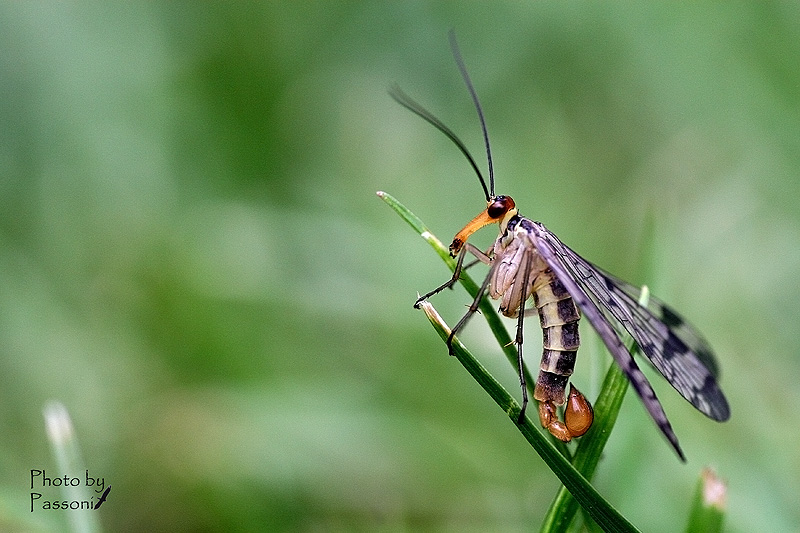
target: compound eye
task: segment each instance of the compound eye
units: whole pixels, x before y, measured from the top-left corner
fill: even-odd
[[[515,204],[512,198],[507,196],[497,196],[487,208],[487,214],[493,219],[499,219],[511,209],[515,207]]]

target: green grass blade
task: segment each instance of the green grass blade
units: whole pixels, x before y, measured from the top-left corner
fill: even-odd
[[[591,480],[614,425],[629,385],[629,381],[619,366],[612,361],[607,372],[598,398],[594,406],[595,420],[589,432],[580,439],[572,463],[575,467],[586,479]],[[567,531],[578,509],[578,504],[566,488],[561,486],[540,529],[541,533],[563,533]],[[646,306],[650,291],[644,286],[639,301],[640,305]],[[628,348],[632,356],[639,354],[639,346],[631,339]]]
[[[639,531],[629,522],[607,501],[595,489],[531,422],[527,417],[521,425],[515,424],[521,407],[516,401],[472,355],[456,337],[453,341],[454,355],[470,374],[503,410],[529,443],[594,521],[606,531],[623,532]],[[421,307],[442,339],[446,341],[450,333],[450,329],[429,302],[423,302]]]
[[[616,419],[629,384],[627,378],[617,364],[612,363],[607,372],[597,401],[594,406],[595,420],[589,432],[581,438],[572,461],[573,466],[587,479],[591,480]],[[545,518],[540,531],[550,533],[558,532],[562,533],[568,531],[569,526],[578,510],[578,503],[563,485],[558,492]]]
[[[721,532],[724,515],[727,490],[726,484],[710,469],[706,468],[702,472],[696,489],[688,524],[686,529],[687,533],[716,533]]]
[[[50,401],[44,407],[43,412],[47,437],[50,442],[56,466],[56,471],[70,478],[82,479],[86,470],[75,430],[66,407],[59,401]],[[75,533],[101,533],[99,514],[92,509],[71,509],[66,513],[69,521],[70,530]],[[65,483],[62,488],[63,500],[67,502],[85,502],[96,503],[92,496],[98,496],[83,484],[73,485]]]

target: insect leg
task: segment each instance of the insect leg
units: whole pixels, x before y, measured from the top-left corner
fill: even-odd
[[[461,250],[458,256],[456,266],[454,270],[453,275],[450,280],[449,280],[442,285],[417,299],[414,304],[414,308],[419,309],[420,303],[447,288],[451,288],[458,280],[460,276],[464,259],[466,252],[466,247]]]
[[[464,247],[477,258],[476,259],[464,266],[462,270],[466,270],[479,263],[487,264],[491,264],[492,260],[493,246],[490,246],[488,250],[485,252],[479,249],[470,243],[466,243]]]
[[[476,259],[467,264],[468,265],[463,266],[462,271],[463,271],[467,270],[473,266],[482,262],[480,259]]]
[[[515,339],[518,353],[518,367],[520,384],[522,392],[522,403],[517,423],[521,425],[524,420],[528,399],[527,387],[524,372],[523,347],[523,329],[525,313],[525,301],[527,300],[530,274],[532,261],[529,253],[523,255],[522,263],[520,267],[522,272],[522,294],[520,302]]]
[[[477,311],[481,301],[487,290],[495,270],[500,263],[501,262],[492,262],[490,269],[480,287],[473,301],[470,305],[466,313],[452,329],[447,341],[447,343],[450,355],[454,354],[452,347],[452,341],[457,332],[461,330],[466,324],[470,317]],[[471,247],[476,250],[478,248]]]
[[[489,252],[484,252],[475,246],[470,243],[466,243],[463,248],[465,248],[476,257],[476,261],[469,264],[466,268],[470,267],[477,262],[481,262],[485,264],[491,264],[492,260],[492,257],[490,257]],[[490,252],[492,249],[490,247]]]
[[[421,302],[425,300],[447,288],[451,288],[459,279],[462,271],[467,269],[473,266],[479,262],[486,264],[490,264],[492,260],[488,255],[470,243],[466,243],[458,254],[456,266],[452,277],[447,282],[426,294],[418,298],[414,304],[414,308],[418,309]],[[471,262],[464,267],[463,264],[467,250],[476,257],[475,261]]]

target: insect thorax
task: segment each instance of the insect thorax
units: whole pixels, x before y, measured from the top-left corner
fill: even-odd
[[[507,226],[495,242],[493,250],[495,263],[489,287],[489,294],[494,299],[502,298],[499,309],[502,314],[510,318],[517,318],[523,300],[527,300],[538,286],[542,284],[541,274],[549,268],[529,237],[527,225],[528,220],[523,217],[515,216],[509,222]],[[527,278],[527,286],[523,288],[524,278]]]

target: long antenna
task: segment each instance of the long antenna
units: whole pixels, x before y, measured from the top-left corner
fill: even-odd
[[[474,159],[464,144],[452,131],[430,112],[419,104],[406,94],[397,86],[392,86],[389,91],[390,96],[398,103],[425,120],[447,136],[460,150],[468,160],[479,178],[485,194],[487,202],[490,200],[490,194],[482,174]],[[492,197],[493,195],[493,180],[492,182]]]
[[[487,202],[490,197],[494,197],[494,179],[492,158],[487,128],[482,109],[476,92],[474,88],[459,49],[454,30],[452,28],[449,32],[449,39],[453,55],[476,108],[478,114],[486,148],[489,174],[489,196],[487,196]],[[485,183],[483,184],[484,190],[486,189]]]

